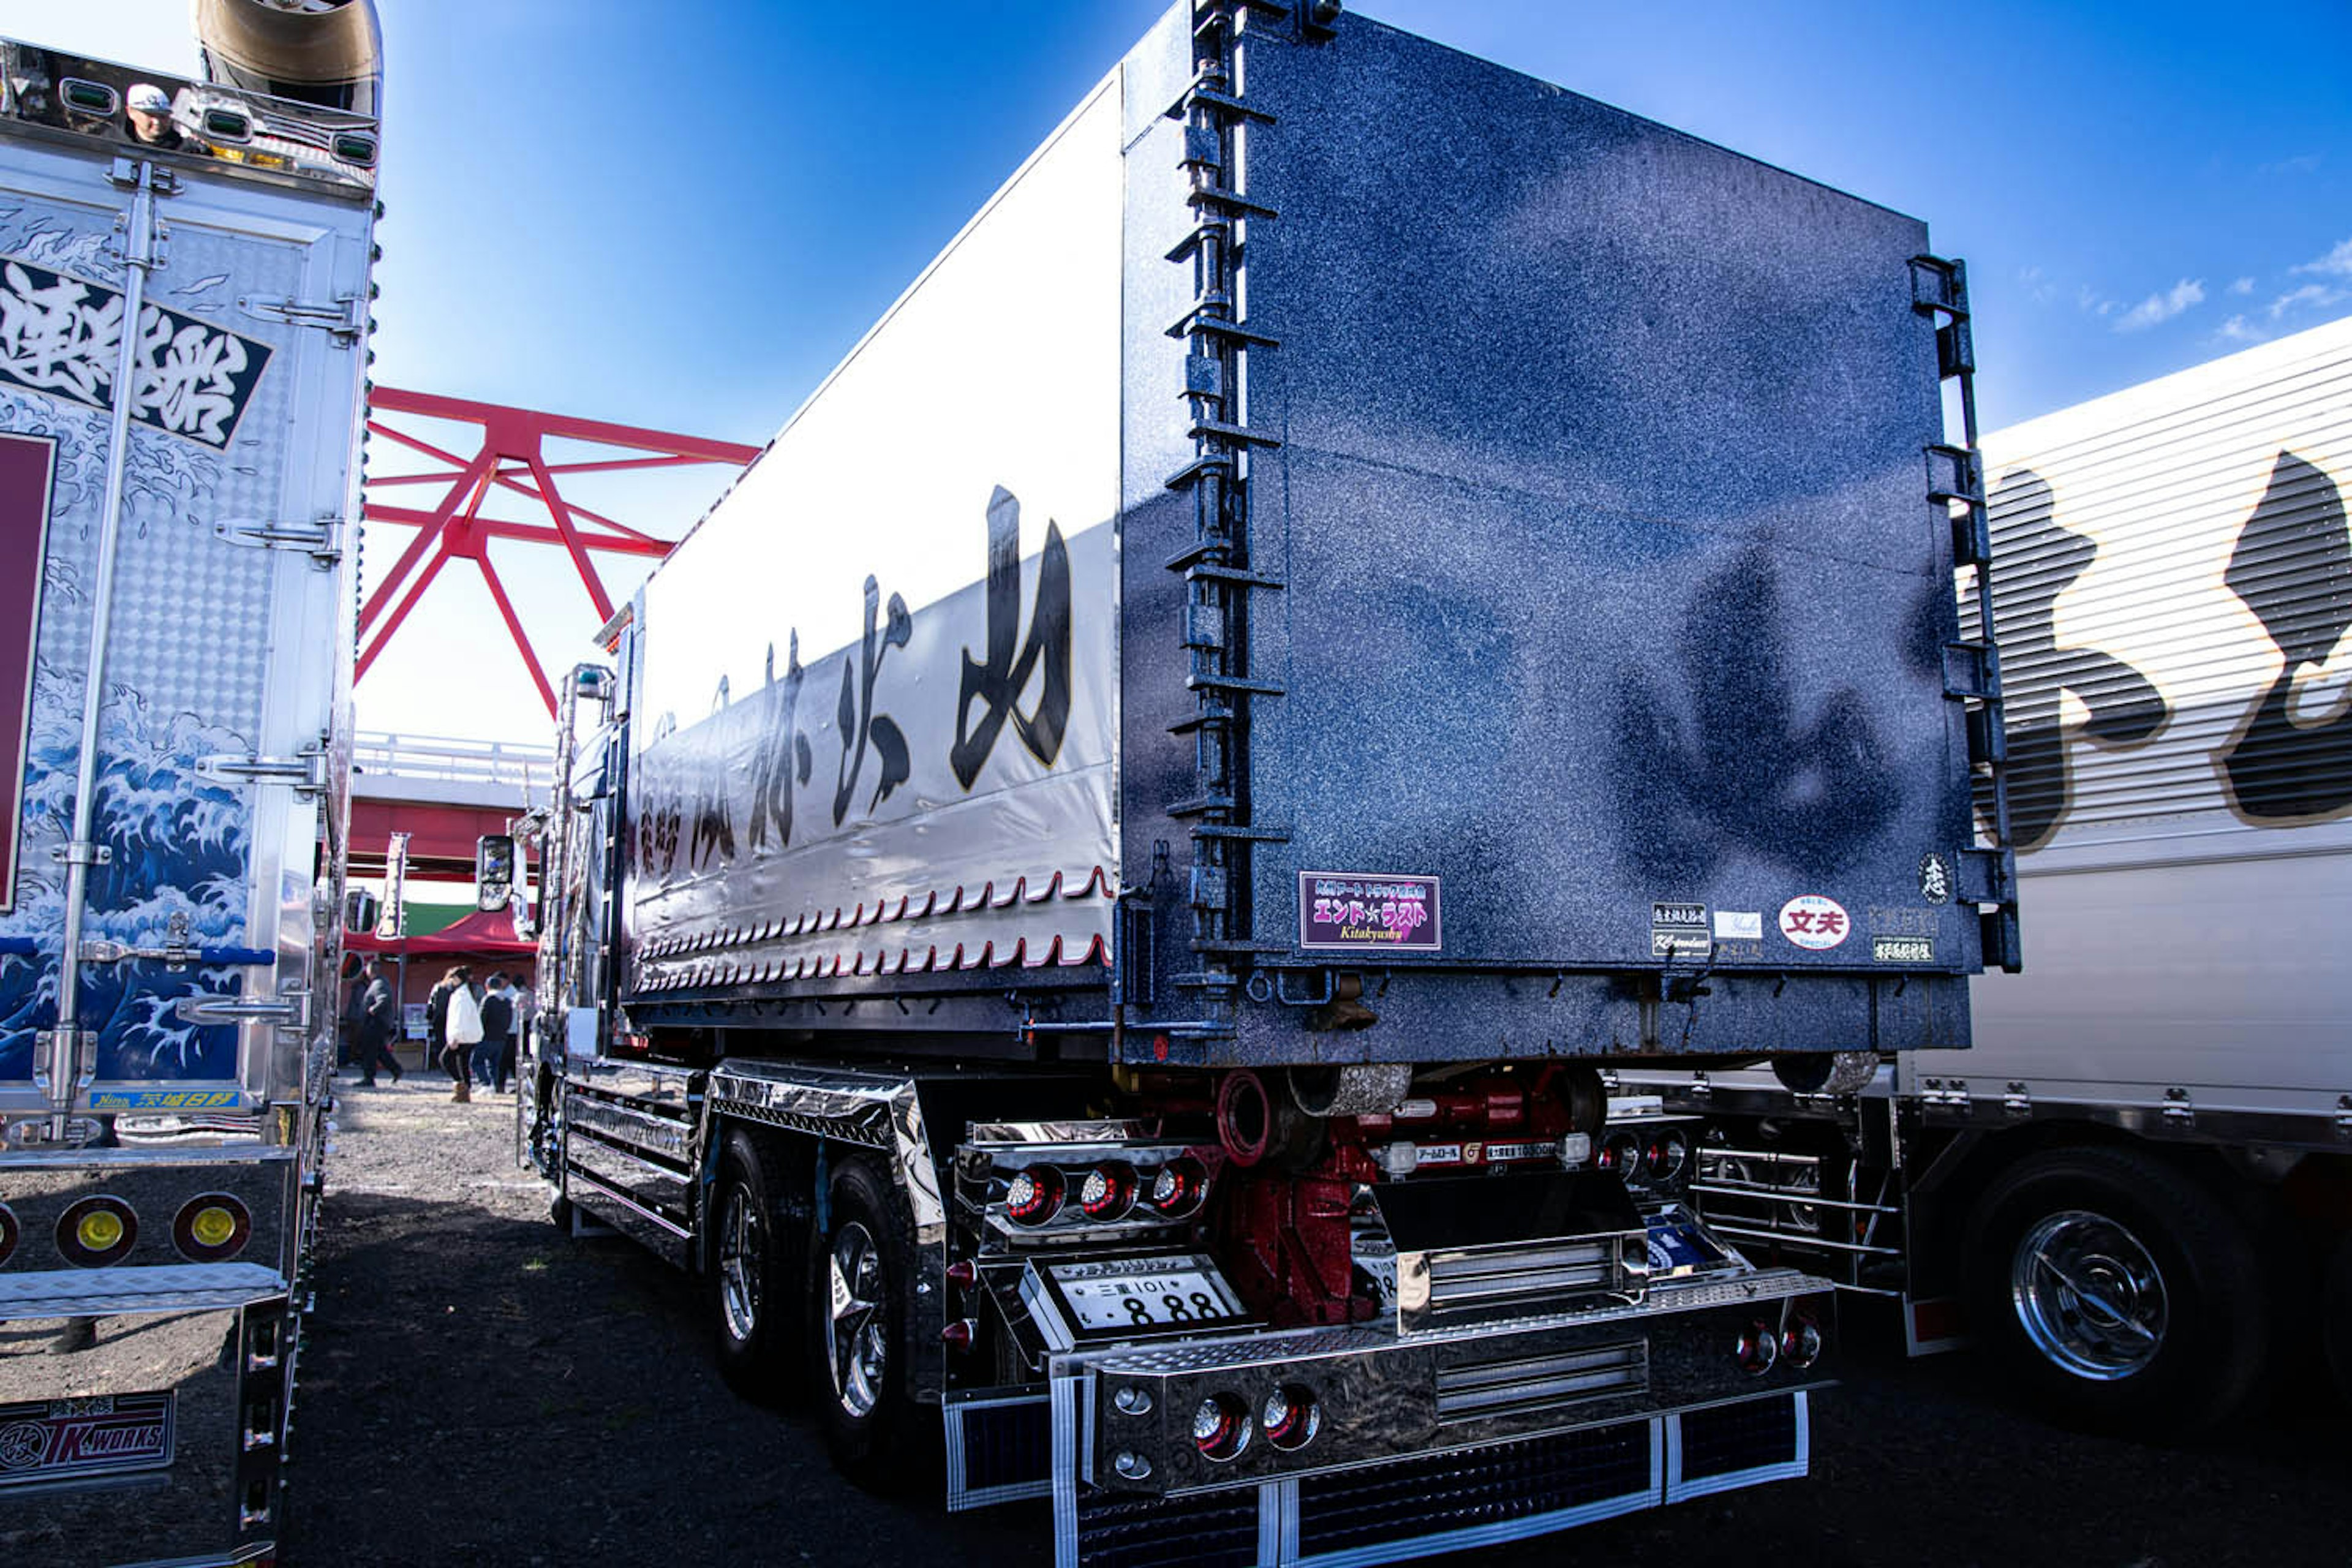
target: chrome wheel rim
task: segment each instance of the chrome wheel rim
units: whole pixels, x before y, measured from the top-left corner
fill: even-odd
[[[835,1393],[843,1408],[854,1416],[865,1416],[877,1405],[887,1364],[885,1266],[874,1237],[860,1222],[848,1221],[835,1232],[828,1261],[829,1300],[825,1328],[828,1355]]]
[[[745,1189],[739,1184],[730,1188],[721,1226],[719,1258],[722,1305],[728,1333],[738,1342],[748,1342],[758,1329],[765,1243],[758,1212]]]
[[[2062,1211],[2042,1218],[2021,1238],[2011,1262],[2011,1297],[2020,1323],[2035,1349],[2052,1363],[2077,1376],[2098,1382],[2116,1382],[2144,1370],[2161,1350],[2169,1319],[2163,1276],[2147,1250],[2126,1228],[2106,1216],[2084,1211]]]

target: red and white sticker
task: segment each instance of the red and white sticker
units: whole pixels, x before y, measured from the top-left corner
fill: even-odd
[[[1789,900],[1780,910],[1778,919],[1780,932],[1792,944],[1808,950],[1822,951],[1834,948],[1844,942],[1852,929],[1846,910],[1833,900],[1819,895],[1801,895]]]

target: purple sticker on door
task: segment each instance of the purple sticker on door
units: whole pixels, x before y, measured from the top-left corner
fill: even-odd
[[[1385,949],[1391,951],[1434,952],[1442,950],[1439,878],[1310,871],[1299,873],[1300,948],[1335,950]]]

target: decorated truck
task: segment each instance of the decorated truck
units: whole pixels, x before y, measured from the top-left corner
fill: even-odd
[[[1063,1563],[1367,1562],[1491,1542],[1802,1472],[1832,1322],[1814,1276],[1748,1259],[1691,1209],[1692,1126],[1604,1091],[1603,1063],[1778,1058],[1793,1083],[1832,1088],[1886,1053],[1967,1045],[1970,975],[2015,962],[1997,659],[1960,622],[1986,543],[1971,429],[1944,430],[1947,384],[1972,408],[1966,277],[1913,219],[1328,5],[1185,0],[1150,32],[939,255],[606,628],[618,663],[573,673],[559,732],[561,793],[538,829],[542,995],[520,1131],[569,1223],[615,1227],[702,1277],[725,1368],[747,1389],[803,1389],[852,1475],[903,1479],[936,1453],[950,1506],[1049,1498]],[[488,845],[486,895],[502,897],[513,846]]]
[[[18,1563],[246,1562],[272,1553],[334,1053],[361,414],[377,155],[374,19],[371,8],[207,4],[197,8],[205,68],[196,80],[0,39],[0,1551]]]
[[[2023,1393],[2063,1421],[2145,1433],[2197,1431],[2242,1410],[2270,1377],[2327,1365],[2352,1398],[2352,965],[2340,939],[2352,916],[2352,321],[2339,321],[1990,435],[1996,624],[2008,664],[2011,820],[2036,932],[2030,973],[1981,989],[1973,1050],[1893,1058],[1855,1097],[1794,1096],[1763,1070],[1627,1071],[1620,1084],[1705,1119],[1696,1200],[1720,1234],[1901,1305],[1913,1345],[1927,1350],[1975,1340]]]

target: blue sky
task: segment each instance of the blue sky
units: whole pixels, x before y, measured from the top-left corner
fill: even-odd
[[[1156,0],[719,5],[712,0],[382,0],[389,62],[378,377],[383,384],[762,442],[940,246],[1163,8]],[[2340,0],[2251,0],[2227,9],[2156,0],[1895,6],[1853,3],[1590,5],[1515,0],[1368,0],[1357,9],[1928,220],[1938,250],[1968,258],[1975,289],[1983,420],[1996,428],[2352,311],[2352,6]],[[478,589],[456,580],[361,690],[362,726],[536,739],[544,722]],[[168,68],[193,68],[186,0],[0,0],[0,34]],[[559,565],[517,591],[535,634],[585,636],[594,617]],[[684,525],[716,489],[703,479],[642,491],[631,519],[661,532]],[[472,696],[453,708],[445,674],[462,658]]]

